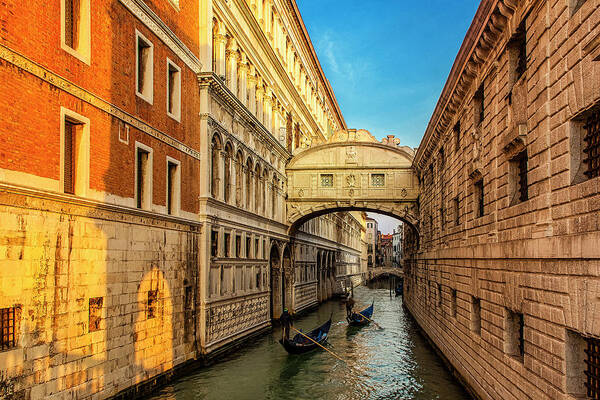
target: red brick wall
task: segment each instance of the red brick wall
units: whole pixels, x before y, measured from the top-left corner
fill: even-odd
[[[60,2],[35,0],[30,7],[24,7],[19,0],[8,0],[0,9],[1,43],[55,73],[194,149],[199,150],[199,99],[196,75],[185,64],[117,0],[91,0],[91,66],[86,64],[60,48]],[[74,97],[3,60],[0,64],[0,78],[4,86],[0,96],[0,155],[0,168],[29,173],[48,178],[60,179],[60,106],[66,107],[90,119],[91,154],[90,161],[90,188],[124,197],[134,197],[134,144],[136,140],[154,148],[154,204],[165,205],[165,172],[167,155],[181,161],[182,210],[195,211],[196,185],[192,184],[199,181],[197,160],[131,127],[128,146],[118,140],[118,125],[112,116]],[[149,3],[153,9],[194,53],[198,52],[197,2],[181,0],[181,10],[177,11],[166,1]],[[136,28],[154,44],[154,96],[152,105],[135,95],[135,76]],[[167,56],[182,69],[182,99],[181,122],[177,122],[166,114],[166,80]]]

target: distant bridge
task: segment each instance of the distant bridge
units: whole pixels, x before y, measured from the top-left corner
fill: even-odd
[[[401,268],[393,267],[381,267],[379,268],[368,269],[367,281],[373,280],[383,276],[395,276],[403,279],[404,273]]]

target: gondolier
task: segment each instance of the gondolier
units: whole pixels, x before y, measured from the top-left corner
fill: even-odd
[[[353,310],[355,303],[354,299],[351,297],[349,297],[346,303],[346,308],[347,318],[348,318],[352,315],[354,311]]]
[[[282,339],[285,340],[289,340],[289,333],[290,329],[293,325],[293,322],[290,314],[289,313],[287,308],[284,308],[284,310],[279,320],[281,324],[282,328]]]

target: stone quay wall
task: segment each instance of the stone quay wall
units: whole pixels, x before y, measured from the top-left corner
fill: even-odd
[[[593,124],[600,106],[600,1],[505,1],[483,1],[468,32],[415,159],[421,182],[419,244],[408,234],[412,251],[405,260],[405,303],[415,319],[475,396],[482,399],[570,399],[592,397],[586,387],[588,375],[595,376],[585,351],[600,338],[600,224],[600,178],[591,173],[589,137],[595,136]]]

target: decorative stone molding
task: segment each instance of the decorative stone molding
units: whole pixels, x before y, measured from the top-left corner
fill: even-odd
[[[141,0],[118,0],[127,8],[150,30],[182,60],[193,72],[197,74],[201,72],[202,66],[199,60],[153,11]]]

